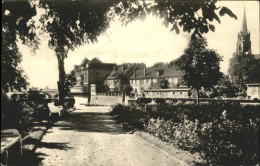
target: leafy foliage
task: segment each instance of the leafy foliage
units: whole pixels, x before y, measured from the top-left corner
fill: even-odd
[[[175,31],[178,35],[181,27],[184,32],[188,32],[190,33],[193,29],[193,33],[201,36],[201,34],[206,33],[210,30],[215,32],[215,26],[210,23],[216,20],[219,24],[221,22],[219,16],[223,16],[226,14],[233,18],[237,19],[236,15],[232,11],[226,7],[222,6],[217,6],[217,0],[194,1],[190,0],[186,1],[182,1],[178,0],[177,1],[159,0],[155,0],[154,2],[146,1],[138,1],[134,4],[124,5],[120,5],[116,6],[116,10],[125,11],[125,12],[120,13],[123,22],[127,23],[138,18],[144,20],[146,17],[146,15],[151,13],[163,19],[163,23],[166,27],[171,26],[171,31]]]
[[[36,14],[36,10],[34,5],[33,7],[29,2],[25,1],[2,1],[2,35],[1,40],[2,44],[1,45],[1,89],[6,92],[14,90],[21,90],[21,88],[25,88],[28,84],[25,76],[22,70],[19,65],[22,60],[22,56],[19,51],[16,42],[20,39],[23,43],[33,47],[33,48],[37,48],[38,44],[35,32],[34,31],[35,26],[33,21],[29,20]]]
[[[193,36],[190,41],[187,49],[185,49],[185,52],[178,61],[177,64],[182,71],[184,71],[183,79],[186,84],[186,85],[190,86],[194,89],[196,89],[198,93],[197,92],[198,99],[199,101],[199,91],[202,87],[206,90],[210,89],[211,88],[218,83],[219,79],[222,77],[222,73],[220,71],[220,61],[223,59],[213,50],[205,48],[207,47],[207,42],[205,38],[201,38]]]
[[[76,86],[76,79],[74,70],[72,70],[70,74],[65,75],[65,87],[64,85],[65,89],[64,87],[65,93],[67,96],[70,92],[70,88],[72,88],[75,84]]]
[[[39,121],[48,119],[49,111],[48,107],[45,105],[41,103],[37,102],[37,100],[31,101],[33,100],[27,101],[25,101],[14,98],[13,99],[9,99],[5,94],[6,93],[2,93],[1,96],[1,129],[8,129],[13,128],[17,129],[23,136],[33,125],[33,121]],[[34,96],[35,96],[36,92],[34,89],[30,98]]]
[[[155,67],[167,67],[168,66],[167,63],[162,62],[158,62],[156,63],[151,67],[157,68]]]
[[[165,89],[169,88],[169,83],[167,79],[163,78],[158,78],[157,82],[155,83],[151,82],[150,87],[148,88],[153,89]]]
[[[200,164],[213,165],[256,165],[259,161],[259,129],[258,127],[260,123],[259,114],[259,106],[241,106],[235,103],[211,105],[185,105],[181,104],[175,105],[164,103],[165,104],[149,105],[135,105],[131,106],[115,105],[111,113],[113,115],[117,115],[116,118],[119,122],[126,122],[137,128],[142,129],[165,141],[169,142],[185,150],[188,150],[192,152],[199,152],[203,157],[206,162]]]
[[[246,55],[234,55],[232,59],[230,61],[229,69],[228,71],[231,78],[232,83],[234,83],[239,89],[241,94],[245,94],[246,88],[246,84],[249,83],[259,83],[260,81],[260,76],[259,78],[260,72],[260,67],[259,69],[260,63],[260,59],[256,59],[255,60],[254,55],[250,54]]]
[[[212,90],[210,90],[210,97],[221,97],[219,96],[226,97],[230,97],[228,98],[236,97],[237,95],[238,90],[236,86],[232,83],[228,77],[229,76],[224,75],[223,76],[219,81],[217,85],[212,88]]]

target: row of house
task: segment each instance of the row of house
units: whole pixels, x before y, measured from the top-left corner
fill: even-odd
[[[76,65],[74,69],[76,80],[76,86],[71,89],[72,93],[90,93],[94,94],[98,92],[102,92],[106,91],[113,92],[118,92],[122,79],[122,77],[127,80],[133,89],[132,93],[137,96],[163,98],[175,98],[188,98],[189,94],[190,88],[182,85],[182,74],[184,73],[174,66],[168,67],[152,67],[148,68],[142,63],[128,63],[120,65],[105,63],[96,58],[89,60],[85,58],[80,65]]]

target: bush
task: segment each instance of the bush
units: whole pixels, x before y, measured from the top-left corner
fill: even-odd
[[[34,111],[26,102],[18,102],[14,100],[8,100],[5,104],[8,109],[6,110],[5,111],[1,119],[1,129],[8,129],[13,128],[17,129],[20,133],[20,134],[24,135],[26,132],[31,126],[33,119],[34,119],[33,115]]]
[[[201,153],[204,158],[207,162],[207,164],[216,165],[253,165],[259,163],[259,114],[260,106],[247,106],[243,107],[235,103],[227,103],[208,105],[188,105],[182,104],[174,105],[167,103],[164,104],[150,105],[143,105],[143,104],[128,106],[118,105],[114,107],[111,113],[117,115],[117,119],[121,122],[127,122],[140,129],[142,129],[159,138],[164,141],[172,143],[183,149]]]
[[[145,104],[153,102],[152,101],[152,99],[150,98],[138,98],[137,101],[138,104]]]
[[[31,101],[33,100],[19,100],[19,98],[15,99],[17,98],[9,99],[6,95],[6,94],[2,92],[1,95],[1,129],[8,129],[12,128],[17,129],[23,136],[33,124],[32,123],[33,121],[37,121],[48,120],[49,116],[49,112],[50,112],[48,107],[46,103],[39,102],[38,98],[36,97],[37,100]],[[34,92],[32,96],[29,97],[33,98],[31,97],[38,93]]]
[[[226,111],[224,111],[220,119],[221,120],[215,120],[210,123],[205,123],[201,125],[201,128],[199,133],[199,137],[201,141],[200,148],[205,158],[208,162],[212,164],[231,165],[253,165],[258,163],[259,161],[259,118],[250,119],[246,119],[241,121],[241,117],[238,119],[234,120],[234,117],[232,117],[233,120],[228,119],[228,115]]]

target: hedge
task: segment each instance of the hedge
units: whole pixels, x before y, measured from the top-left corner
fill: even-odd
[[[230,165],[253,165],[259,163],[259,114],[260,106],[247,106],[243,107],[238,104],[231,103],[210,105],[187,105],[181,104],[175,105],[166,103],[164,104],[149,105],[141,104],[131,106],[115,105],[111,113],[111,114],[116,116],[119,122],[126,122],[137,128],[145,131],[165,141],[172,143],[180,148],[194,152],[199,152],[204,158],[206,162],[203,164]]]

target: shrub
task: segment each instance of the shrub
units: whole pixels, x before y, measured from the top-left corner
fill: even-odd
[[[199,133],[200,141],[201,139],[200,149],[204,156],[207,161],[212,164],[231,165],[251,165],[259,163],[259,118],[249,119],[241,121],[241,119],[233,120],[228,119],[228,114],[225,110],[219,120],[215,120],[210,123],[205,123],[201,125],[201,129]]]
[[[126,122],[130,123],[135,127],[142,129],[159,138],[164,141],[170,142],[185,150],[196,151],[202,154],[209,165],[256,165],[259,161],[259,131],[260,121],[259,114],[260,106],[241,106],[236,102],[219,103],[208,105],[191,105],[183,104],[173,105],[172,103],[166,102],[165,104],[147,105],[142,104],[129,106],[118,105],[114,107],[111,113],[117,115],[117,119],[121,122]]]
[[[6,95],[6,94],[2,92],[1,95],[1,129],[8,129],[12,128],[16,129],[23,135],[26,133],[29,128],[33,126],[32,122],[35,121],[47,120],[49,116],[49,110],[46,104],[41,102],[37,102],[40,100],[33,100],[35,101],[29,100],[21,100],[18,98],[9,99]],[[36,93],[32,93],[33,95],[29,96],[31,100],[33,96],[37,94],[35,91],[32,91]],[[38,99],[37,96],[36,99]]]
[[[3,118],[1,118],[1,129],[5,129],[14,128],[18,130],[23,136],[27,130],[31,127],[31,124],[33,120],[33,116],[34,110],[25,102],[18,102],[14,100],[8,100],[5,104],[8,109],[6,110],[3,116]]]

